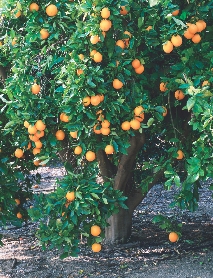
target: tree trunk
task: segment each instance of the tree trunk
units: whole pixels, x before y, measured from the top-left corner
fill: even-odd
[[[124,209],[120,209],[118,213],[113,215],[108,219],[109,227],[106,227],[105,232],[105,242],[109,244],[119,244],[124,243],[127,241],[131,234],[132,224],[132,217],[133,211]]]

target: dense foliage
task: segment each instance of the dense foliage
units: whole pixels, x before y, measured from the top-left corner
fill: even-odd
[[[0,61],[2,76],[0,103],[1,112],[0,155],[1,182],[0,187],[1,220],[3,224],[12,217],[15,222],[19,211],[25,221],[30,213],[32,219],[46,219],[41,224],[38,234],[44,245],[51,242],[52,246],[63,247],[65,254],[76,254],[80,233],[88,238],[88,243],[100,242],[104,235],[107,217],[118,211],[119,206],[126,208],[124,201],[129,197],[126,189],[114,187],[114,178],[122,167],[124,158],[130,157],[131,137],[145,135],[145,142],[138,151],[133,168],[128,169],[132,174],[132,186],[129,191],[139,187],[145,194],[158,174],[162,172],[165,185],[168,189],[174,183],[182,189],[173,204],[192,211],[196,209],[199,196],[200,181],[212,178],[212,109],[213,27],[213,1],[180,0],[172,1],[143,0],[139,1],[128,0],[118,1],[93,0],[77,1],[36,1],[37,5],[31,6],[32,1],[24,0],[17,1],[9,0],[4,2],[1,18],[0,42]],[[29,171],[45,164],[57,156],[64,147],[72,151],[75,162],[66,161],[67,176],[59,182],[56,192],[46,195],[36,196],[36,207],[27,211],[26,200],[32,197],[32,186],[34,181]],[[103,153],[101,149],[105,151],[104,155],[115,170],[114,174],[106,177],[100,163]],[[90,236],[90,225],[98,224],[102,229],[100,237]],[[67,203],[67,191],[75,192],[75,199]],[[104,182],[96,182],[97,175],[102,175]],[[16,204],[15,199],[19,199],[21,204]]]

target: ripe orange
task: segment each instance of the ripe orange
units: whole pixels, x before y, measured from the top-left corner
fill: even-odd
[[[130,129],[131,128],[130,123],[129,121],[126,121],[122,123],[121,126],[122,130],[126,131]]]
[[[136,59],[135,58],[132,62],[132,67],[136,69],[136,68],[140,67],[141,63],[140,60]]]
[[[92,50],[90,53],[90,57],[91,55],[92,59],[97,52],[97,50]]]
[[[94,161],[96,157],[95,153],[91,151],[87,151],[85,156],[87,160],[91,162],[92,161]]]
[[[64,140],[65,136],[65,134],[63,130],[59,130],[55,133],[56,139],[62,141],[60,140]]]
[[[79,54],[78,56],[80,60],[84,60],[84,55],[83,54]]]
[[[37,131],[37,129],[34,124],[33,126],[31,125],[29,125],[28,129],[28,133],[31,134],[35,134]]]
[[[17,43],[17,38],[14,38],[11,43],[13,46]]]
[[[137,116],[139,116],[142,112],[144,110],[142,106],[137,106],[134,110],[134,114]]]
[[[198,32],[202,32],[204,28],[204,26],[202,22],[199,21],[195,23],[197,27],[198,31]]]
[[[105,153],[108,154],[113,154],[114,153],[114,149],[112,145],[107,145],[105,148]]]
[[[142,74],[144,71],[144,66],[142,64],[137,68],[135,68],[135,72],[138,74]]]
[[[42,148],[42,144],[43,145],[41,141],[39,140],[35,142],[36,149],[37,148],[39,149]]]
[[[17,11],[15,11],[15,17],[17,18],[21,16],[21,11],[19,10]]]
[[[49,34],[48,30],[44,29],[41,29],[40,31],[40,35],[41,39],[47,39],[48,38],[50,34]]]
[[[120,14],[123,15],[127,15],[128,13],[128,11],[127,11],[125,6],[121,6],[120,9]]]
[[[69,115],[68,117],[65,113],[61,113],[60,116],[60,120],[63,122],[69,122]]]
[[[169,240],[172,242],[176,242],[179,238],[177,234],[178,233],[172,232],[169,234]]]
[[[108,31],[112,26],[112,22],[111,21],[107,19],[103,19],[100,23],[100,29],[103,31]]]
[[[192,38],[192,41],[197,44],[198,43],[201,41],[201,36],[199,34],[195,34]]]
[[[79,155],[82,153],[82,147],[80,146],[76,146],[74,150],[74,154]]]
[[[166,116],[168,112],[166,107],[162,106],[165,112],[164,111],[162,115],[165,117]]]
[[[15,199],[16,204],[19,205],[20,205],[21,201],[20,203],[20,199]]]
[[[110,131],[110,128],[101,128],[101,134],[104,135],[109,135]]]
[[[33,162],[35,166],[39,166],[39,165],[41,161],[39,160],[34,160]]]
[[[176,10],[172,12],[173,17],[174,16],[177,16],[179,14],[179,10]]]
[[[97,134],[101,134],[101,129],[102,128],[98,129],[97,128],[98,125],[100,128],[100,124],[98,122],[93,128],[94,133]]]
[[[203,24],[203,31],[206,27],[206,22],[203,20],[201,20],[197,21]]]
[[[140,122],[142,122],[143,121],[145,116],[144,113],[140,113],[137,117],[135,114],[134,119]]]
[[[96,52],[98,53],[95,53],[93,59],[96,63],[100,63],[102,61],[103,57],[101,53],[100,52]]]
[[[101,16],[102,18],[107,19],[110,15],[110,10],[106,7],[102,9],[101,12]]]
[[[103,120],[101,124],[102,128],[109,128],[110,124],[111,123],[107,120],[104,120],[104,122]]]
[[[75,192],[73,191],[71,192],[67,192],[66,197],[66,198],[69,202],[74,201],[75,197]]]
[[[152,26],[149,26],[145,29],[148,31],[150,31],[152,28]]]
[[[32,135],[34,134],[30,135],[29,136],[30,140],[34,142],[38,141],[39,139],[40,138],[36,135]],[[36,134],[37,134],[37,133],[36,132]]]
[[[113,87],[116,89],[121,89],[123,87],[123,83],[118,79],[114,79],[113,82]]]
[[[17,218],[21,219],[22,218],[22,214],[19,212],[16,214]]]
[[[101,244],[97,243],[93,243],[95,244],[92,244],[92,251],[95,252],[100,252],[101,250]]]
[[[174,94],[176,99],[178,100],[182,100],[185,96],[183,92],[184,91],[178,90],[174,92],[176,93]]]
[[[27,128],[28,128],[30,124],[29,123],[29,122],[25,120],[24,123],[24,127]]]
[[[100,40],[98,35],[95,35],[90,37],[90,42],[93,44],[97,44]]]
[[[75,132],[70,132],[70,136],[73,138],[77,138],[77,131],[73,131]]]
[[[194,34],[198,32],[198,28],[197,28],[196,24],[187,23],[188,26],[188,30],[189,32]]]
[[[35,125],[35,126],[37,130],[41,131],[45,130],[46,126],[41,120],[38,120]]]
[[[81,69],[77,69],[76,73],[77,73],[78,76],[82,74],[83,74],[84,71]]]
[[[184,37],[187,39],[193,39],[191,38],[195,35],[192,33],[190,33],[188,29],[184,32]]]
[[[83,105],[85,106],[89,106],[91,102],[91,99],[88,95],[87,97],[83,98]]]
[[[98,94],[98,95],[100,98],[101,103],[104,99],[104,95],[102,94]]]
[[[177,157],[178,160],[182,160],[184,156],[184,152],[183,154],[182,150],[178,150],[177,153],[178,156]]]
[[[31,11],[35,11],[33,10],[38,11],[39,9],[39,8],[38,4],[34,3],[31,3],[29,7],[30,12]]]
[[[210,84],[207,80],[203,81],[202,86],[202,87],[205,86],[209,86]]]
[[[171,53],[173,49],[173,43],[172,45],[171,41],[168,41],[163,44],[163,49],[165,53]]]
[[[34,83],[31,88],[32,93],[34,94],[38,94],[39,93],[41,88],[40,85],[39,85],[35,83]]]
[[[35,134],[38,139],[44,136],[45,135],[44,131],[37,131],[36,134]]]
[[[162,92],[164,92],[169,89],[166,88],[166,83],[162,82],[160,84],[160,91]]]
[[[94,95],[96,96],[91,96],[91,104],[94,106],[96,106],[100,104],[100,99],[99,95]]]
[[[125,31],[124,34],[129,36],[130,39],[132,36],[132,35],[129,31]]]
[[[51,4],[48,6],[47,5],[46,11],[47,15],[52,17],[53,16],[57,15],[58,11],[57,7],[55,5]]]
[[[38,148],[34,148],[33,151],[34,156],[35,155],[40,153],[41,151],[42,150]]]
[[[122,40],[118,40],[116,43],[116,45],[123,49],[125,48],[125,45],[123,41]]]
[[[130,125],[132,129],[136,130],[140,129],[140,122],[135,119],[133,119],[130,121]]]
[[[92,227],[91,225],[90,233],[91,231],[91,235],[95,236],[99,236],[101,232],[101,228],[97,225],[93,225]]]
[[[182,37],[179,35],[173,35],[171,39],[172,44],[176,47],[179,47],[182,43]]]

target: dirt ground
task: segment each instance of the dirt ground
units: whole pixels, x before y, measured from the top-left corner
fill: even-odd
[[[21,278],[52,278],[95,277],[100,278],[123,277],[136,278],[140,277],[149,278],[179,278],[187,278],[191,277],[196,278],[213,278],[213,207],[212,192],[208,190],[208,181],[200,191],[200,197],[199,208],[196,213],[191,213],[187,211],[180,211],[177,209],[169,209],[168,205],[172,200],[177,189],[175,187],[168,191],[164,190],[162,185],[157,185],[150,191],[148,195],[137,208],[134,213],[132,235],[127,244],[115,246],[104,246],[100,253],[92,253],[89,247],[82,244],[81,248],[81,252],[78,258],[67,258],[63,260],[58,259],[59,253],[55,250],[42,251],[38,242],[34,235],[37,227],[37,223],[31,223],[19,229],[9,226],[4,230],[0,230],[4,235],[4,246],[0,248],[0,277]],[[168,234],[152,222],[153,215],[161,214],[171,217],[174,215],[178,216],[178,220],[183,223],[182,236],[178,242],[173,244],[168,241]],[[43,167],[39,169],[42,175],[41,185],[35,191],[43,190],[47,192],[51,190],[55,187],[55,179],[63,177],[64,171],[63,167]]]

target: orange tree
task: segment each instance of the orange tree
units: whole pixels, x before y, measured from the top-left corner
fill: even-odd
[[[19,1],[5,1],[1,19],[1,29],[2,101],[4,124],[1,144],[5,143],[10,154],[8,162],[12,170],[19,169],[23,172],[25,166],[29,170],[47,163],[52,158],[60,155],[68,173],[58,184],[57,190],[52,194],[35,196],[36,204],[34,208],[28,211],[33,219],[42,219],[38,235],[44,245],[62,247],[64,256],[78,252],[79,233],[86,237],[94,252],[100,251],[102,237],[111,242],[125,242],[131,234],[132,214],[136,207],[156,183],[163,180],[167,189],[174,183],[181,188],[173,204],[183,208],[195,210],[199,196],[200,181],[212,178],[212,94],[211,90],[213,54],[211,50],[212,42],[212,1],[160,1],[155,0],[139,1],[92,1],[88,0],[82,1]],[[27,191],[20,185],[22,194]],[[92,232],[94,225],[99,232]]]

